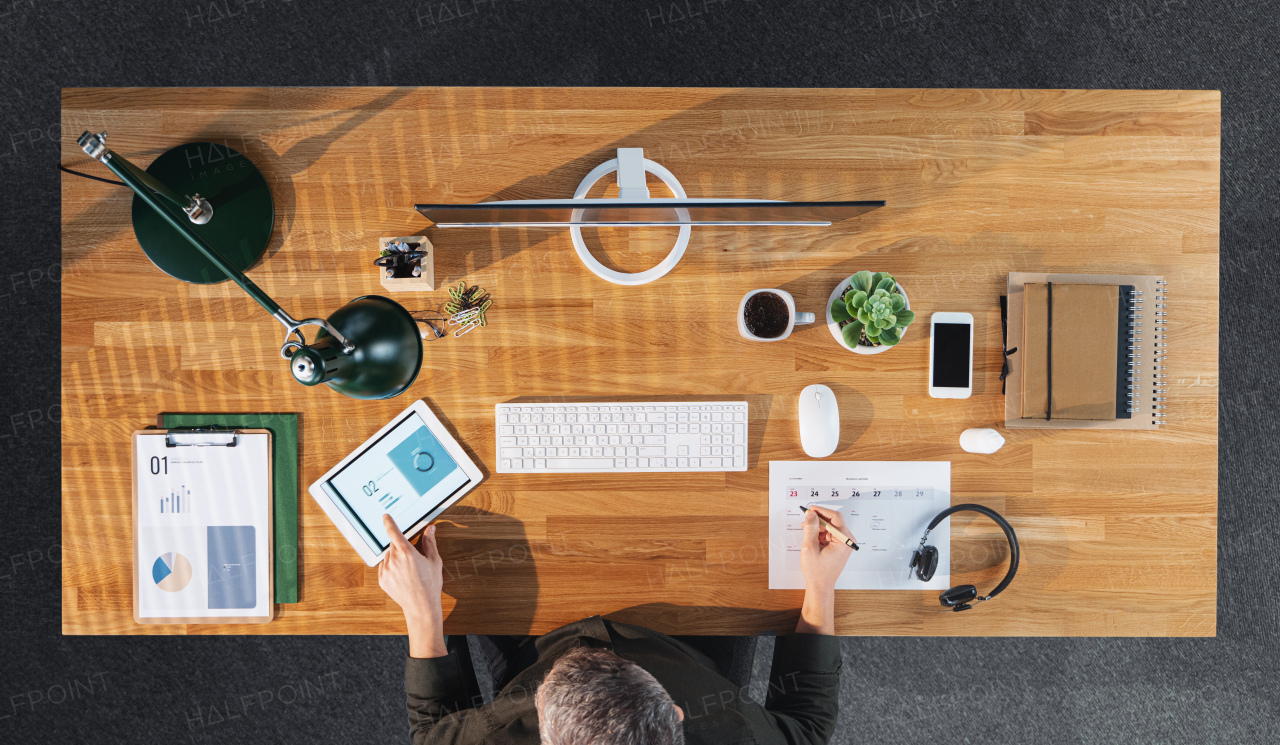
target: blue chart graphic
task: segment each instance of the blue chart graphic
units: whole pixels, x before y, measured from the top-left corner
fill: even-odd
[[[192,577],[192,568],[186,557],[179,553],[173,552],[167,552],[158,557],[152,565],[152,579],[159,588],[168,592],[177,592],[185,588],[189,583]]]
[[[191,509],[191,490],[184,485],[180,485],[177,489],[172,490],[168,496],[159,498],[161,514],[176,514],[189,513]]]
[[[254,526],[207,526],[209,602],[209,609],[254,608],[256,603],[256,555]]]
[[[389,451],[389,458],[397,469],[419,496],[423,495],[457,469],[457,465],[449,456],[427,427],[421,426]],[[385,504],[384,509],[391,506]]]

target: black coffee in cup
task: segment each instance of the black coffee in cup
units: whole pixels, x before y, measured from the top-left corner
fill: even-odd
[[[785,333],[790,322],[790,312],[786,301],[780,296],[771,292],[760,292],[748,298],[744,308],[744,322],[748,331],[756,337],[768,339],[779,337]]]

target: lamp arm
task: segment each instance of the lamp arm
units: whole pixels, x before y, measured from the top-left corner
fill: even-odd
[[[88,155],[98,160],[116,175],[171,226],[221,271],[286,327],[286,341],[280,350],[283,357],[290,358],[286,350],[295,346],[306,346],[300,327],[307,325],[321,326],[341,343],[345,353],[354,350],[354,345],[325,320],[316,318],[295,320],[285,311],[263,290],[223,257],[221,253],[192,228],[188,220],[178,217],[169,206],[156,197],[157,191],[186,211],[179,201],[174,200],[173,193],[153,178],[143,172],[126,159],[114,153],[106,147],[102,136],[85,132],[79,139],[79,143]],[[151,182],[160,185],[160,189],[152,191]],[[291,338],[296,334],[302,343]]]

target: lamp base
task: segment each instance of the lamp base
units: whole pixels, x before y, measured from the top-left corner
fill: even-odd
[[[274,207],[270,188],[260,171],[246,156],[227,146],[209,142],[194,142],[173,148],[160,155],[146,169],[147,173],[179,194],[202,196],[212,208],[212,217],[204,224],[191,224],[193,230],[219,249],[230,264],[243,271],[254,265],[265,252],[273,231]],[[206,284],[224,281],[229,278],[196,249],[140,198],[135,195],[132,208],[132,219],[135,236],[146,255],[160,269],[170,276],[189,283]]]

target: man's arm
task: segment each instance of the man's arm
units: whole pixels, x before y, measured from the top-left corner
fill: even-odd
[[[844,533],[849,532],[840,513],[813,506],[806,514],[801,549],[801,567],[806,583],[805,596],[795,634],[777,639],[768,687],[766,708],[778,728],[790,743],[827,743],[833,734],[838,710],[838,697],[841,660],[835,632],[834,611],[834,587],[853,550],[842,542],[832,539],[818,519],[819,514]]]
[[[412,742],[422,743],[443,718],[472,706],[474,694],[465,683],[470,677],[469,662],[448,651],[443,633],[442,590],[442,562],[435,540],[435,526],[430,526],[420,538],[421,551],[406,540],[389,515],[383,515],[384,525],[390,540],[390,550],[378,568],[379,585],[403,609],[409,638],[409,657],[406,662],[405,678]]]

